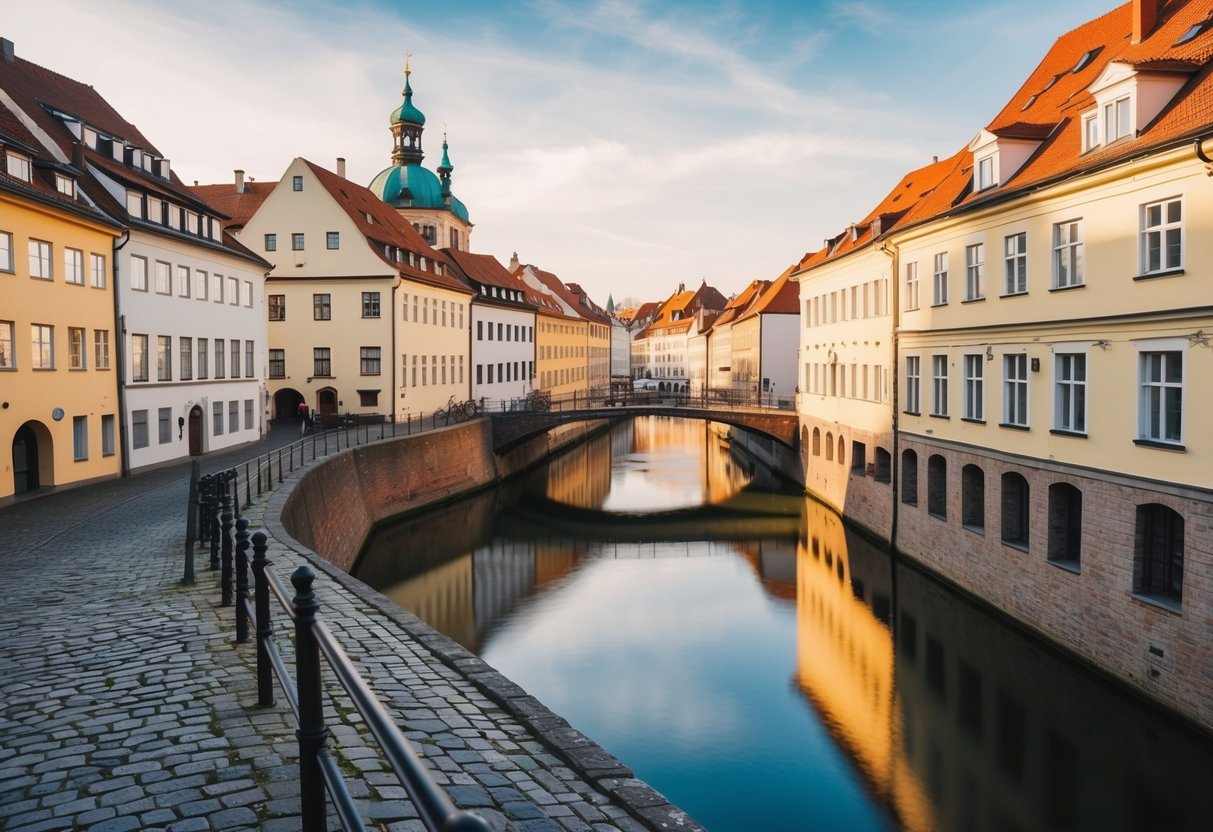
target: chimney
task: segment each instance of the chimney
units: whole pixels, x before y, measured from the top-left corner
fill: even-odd
[[[934,164],[938,163],[939,159],[937,155],[933,155],[932,158],[932,163]]]
[[[0,55],[5,63],[13,63],[15,59],[14,43],[8,39],[0,38]]]
[[[235,178],[235,190],[237,194],[243,194],[245,191],[244,170],[239,169],[234,170]]]
[[[346,178],[346,161],[344,157],[337,157],[336,162],[336,174],[341,178]]]
[[[1158,19],[1159,8],[1161,4],[1160,0],[1133,0],[1132,7],[1132,44],[1139,44],[1150,35]]]
[[[511,272],[515,271],[520,267],[520,263],[516,250],[512,255],[510,262],[509,268]]]
[[[72,141],[72,166],[82,173],[85,169],[85,165],[83,147],[82,141]]]

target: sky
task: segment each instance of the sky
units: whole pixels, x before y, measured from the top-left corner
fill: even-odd
[[[615,0],[405,3],[398,0],[219,0],[181,4],[151,0],[39,0],[4,18],[0,35],[14,41],[17,56],[92,85],[163,153],[186,184],[230,182],[237,167],[258,181],[277,180],[297,155],[333,170],[337,156],[347,158],[347,178],[365,185],[390,163],[389,115],[401,102],[404,54],[411,53],[413,102],[426,115],[425,166],[438,166],[444,129],[449,137],[454,193],[467,205],[473,224],[470,248],[508,263],[511,253],[584,288],[596,302],[664,299],[682,283],[690,288],[705,280],[728,297],[755,279],[774,279],[799,258],[865,215],[906,172],[958,151],[995,116],[1061,34],[1117,6],[1113,0],[972,0],[964,4],[923,0],[659,2]]]

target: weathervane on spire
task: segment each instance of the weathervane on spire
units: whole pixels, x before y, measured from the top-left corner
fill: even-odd
[[[405,58],[405,62],[404,73],[406,80],[411,73],[410,64],[410,60],[413,53],[409,51],[405,51],[403,54]]]

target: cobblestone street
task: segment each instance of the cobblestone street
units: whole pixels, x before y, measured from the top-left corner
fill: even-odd
[[[0,827],[13,832],[43,830],[258,830],[286,832],[300,829],[294,717],[282,696],[273,708],[256,707],[254,644],[234,645],[233,609],[219,607],[218,579],[199,552],[196,586],[181,585],[189,466],[176,466],[113,482],[48,495],[0,509],[0,572],[7,597],[0,608],[4,642],[0,649]],[[458,806],[480,812],[496,830],[637,830],[660,827],[679,812],[641,823],[609,793],[633,793],[633,806],[665,802],[594,745],[586,759],[601,775],[592,782],[542,742],[532,728],[485,695],[469,674],[497,675],[473,658],[462,673],[420,640],[407,614],[385,615],[360,586],[349,588],[323,572],[316,583],[322,615],[372,688]],[[411,803],[362,727],[357,714],[328,674],[326,712],[334,751],[370,830],[424,830]],[[285,579],[304,558],[271,539],[272,567]],[[266,450],[263,445],[205,461],[207,471]],[[245,514],[256,529],[266,502],[255,502]],[[286,643],[288,619],[279,615],[279,643]],[[697,827],[682,815],[683,829]]]

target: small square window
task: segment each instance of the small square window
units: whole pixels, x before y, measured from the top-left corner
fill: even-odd
[[[339,232],[333,231],[326,232],[326,248],[329,250],[338,250],[340,247],[340,237]]]
[[[303,178],[300,174],[292,177],[292,191],[299,192],[303,190]]]

